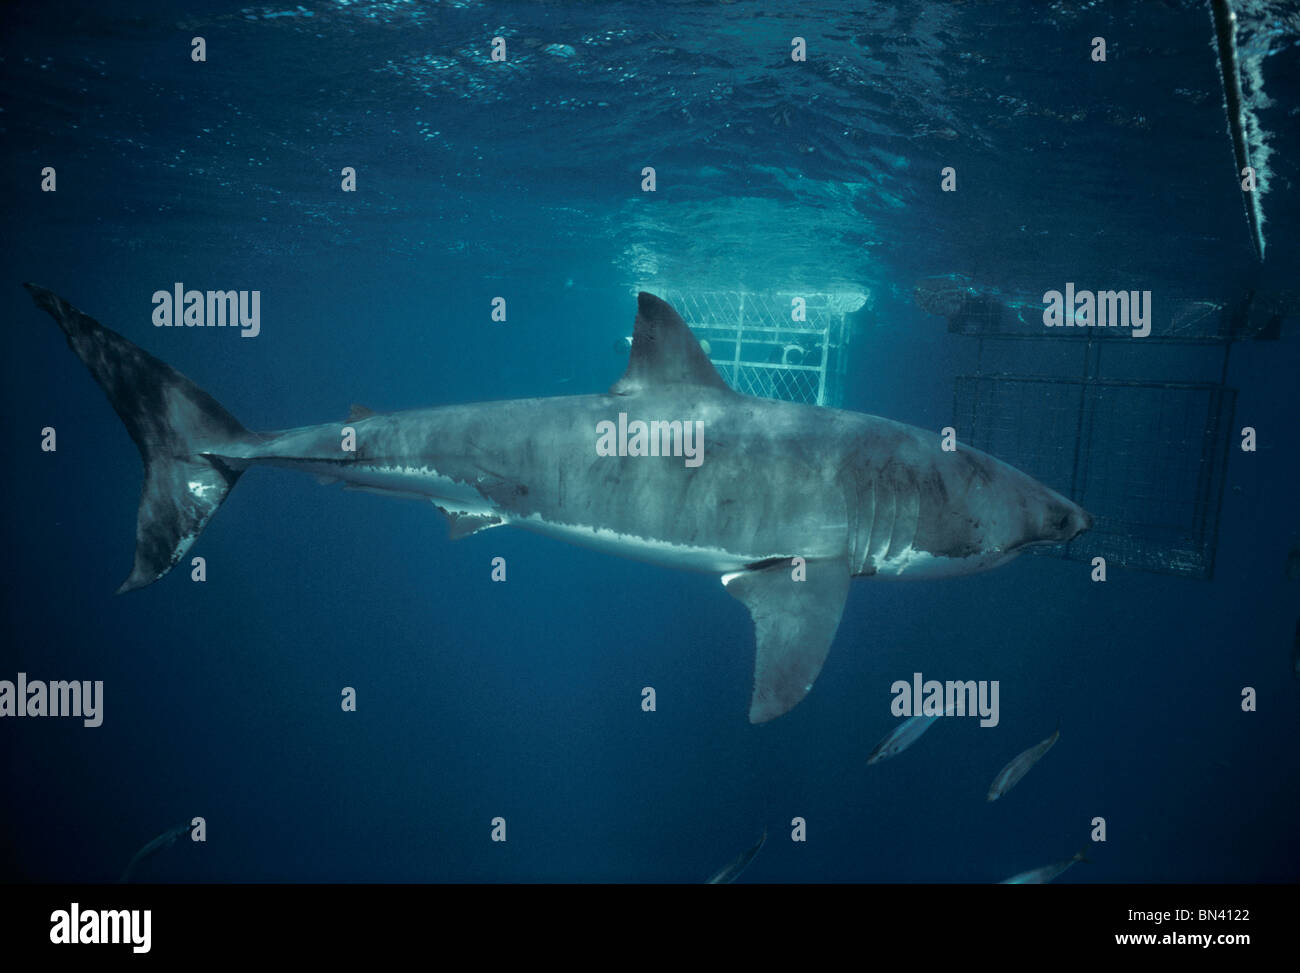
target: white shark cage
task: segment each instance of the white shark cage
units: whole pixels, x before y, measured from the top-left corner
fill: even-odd
[[[977,290],[966,280],[950,276],[919,282],[916,302],[926,310],[947,316],[951,332],[978,338],[976,372],[955,379],[953,415],[959,439],[1012,464],[1083,506],[1094,516],[1094,528],[1068,544],[1034,548],[1035,552],[1086,561],[1102,555],[1110,566],[1209,580],[1213,575],[1218,527],[1233,431],[1236,390],[1226,386],[1231,342],[1248,338],[1277,338],[1281,311],[1250,293],[1234,303],[1168,298],[1158,306],[1149,336],[1134,339],[1125,329],[1094,328],[1048,329],[1042,325],[1042,305]]]
[[[732,388],[745,394],[821,406],[839,406],[843,400],[848,347],[852,329],[847,316],[864,307],[869,295],[861,292],[814,293],[787,292],[703,291],[645,286],[636,289],[652,290],[675,308],[701,342],[715,367]],[[797,299],[802,299],[803,320],[794,320]]]

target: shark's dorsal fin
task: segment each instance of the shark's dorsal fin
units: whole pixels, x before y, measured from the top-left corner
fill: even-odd
[[[723,576],[727,591],[745,604],[753,619],[757,644],[752,698],[749,719],[751,723],[764,723],[788,712],[805,697],[821,670],[840,621],[849,586],[850,574],[847,557],[806,560],[806,580],[794,580],[791,559],[781,559],[761,568]]]
[[[350,405],[348,417],[348,421],[355,421],[372,417],[378,414],[375,411],[364,405],[354,403]]]
[[[666,302],[646,292],[638,294],[638,307],[628,368],[622,378],[610,388],[611,395],[630,395],[646,388],[674,384],[704,386],[730,391],[729,387],[711,363],[695,336],[677,312]]]

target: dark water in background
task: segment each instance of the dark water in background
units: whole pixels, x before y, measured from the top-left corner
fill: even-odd
[[[1300,877],[1300,688],[1287,659],[1300,595],[1283,570],[1297,531],[1296,336],[1233,348],[1238,421],[1260,429],[1261,451],[1231,456],[1214,582],[1120,572],[1096,586],[1080,564],[1031,556],[984,575],[939,582],[857,584],[817,687],[791,714],[760,728],[746,723],[754,641],[747,613],[710,577],[671,572],[506,529],[453,543],[428,505],[343,492],[279,470],[245,476],[195,547],[210,567],[202,586],[179,570],[143,592],[112,597],[131,564],[139,456],[100,392],[18,284],[40,281],[193,378],[254,429],[342,419],[352,401],[379,409],[604,390],[623,369],[608,348],[631,328],[633,287],[870,289],[874,300],[856,338],[846,406],[937,429],[951,421],[952,383],[970,349],[911,303],[916,278],[957,271],[1011,292],[1038,293],[1072,279],[1228,300],[1248,286],[1295,286],[1300,52],[1294,4],[1243,8],[1243,40],[1274,103],[1259,118],[1273,134],[1265,267],[1254,264],[1239,200],[1218,178],[1231,164],[1207,9],[1200,3],[838,4],[310,4],[288,6],[12,5],[0,14],[5,422],[12,438],[0,495],[8,557],[0,677],[104,679],[105,725],[15,718],[0,725],[2,874],[38,880],[112,881],[143,842],[198,813],[208,821],[207,844],[183,843],[141,866],[138,879],[163,881],[702,880],[769,828],[773,834],[745,881],[989,881],[1070,855],[1104,815],[1110,839],[1061,881],[1293,881]],[[888,684],[912,674],[1001,680],[1001,725],[942,720],[905,756],[868,768],[864,758],[890,726]],[[262,291],[262,335],[151,328],[149,295],[173,284]],[[1010,756],[1048,734],[1060,718],[1061,742],[1008,797],[986,805],[987,783]],[[494,34],[508,38],[509,63],[485,60]],[[958,167],[959,192],[936,192],[942,166]],[[490,558],[508,559],[509,583],[488,583]],[[1110,43],[1105,66],[1086,60],[1093,35]],[[358,687],[359,712],[340,713],[340,687]],[[58,168],[58,193],[37,191],[43,165]],[[489,322],[493,296],[508,297],[509,324]],[[338,191],[342,166],[357,167],[359,193]],[[641,166],[657,167],[659,192],[639,192]],[[793,35],[808,38],[809,63],[789,62]],[[207,38],[208,62],[190,63],[189,37]],[[44,425],[58,428],[57,454],[36,448]],[[808,842],[786,840],[793,816],[807,818]],[[657,688],[658,713],[638,709],[643,685]],[[1257,688],[1259,712],[1241,713],[1239,691]],[[508,843],[488,840],[494,816],[508,819]]]

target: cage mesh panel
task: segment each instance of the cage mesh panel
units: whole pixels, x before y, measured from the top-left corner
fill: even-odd
[[[660,295],[677,309],[699,339],[708,342],[711,361],[733,389],[747,394],[806,404],[837,406],[842,402],[848,333],[846,315],[861,306],[866,297],[856,294],[800,294],[806,301],[806,322],[791,321],[791,295],[732,291],[704,291],[666,290]]]
[[[954,410],[960,439],[1019,468],[1083,506],[1095,517],[1093,529],[1072,543],[1041,550],[1079,560],[1103,556],[1111,566],[1209,579],[1212,575],[1225,452],[1235,392],[1220,385],[1093,381],[1005,376],[962,376],[956,380]]]

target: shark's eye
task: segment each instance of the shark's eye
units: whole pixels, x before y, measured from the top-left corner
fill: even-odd
[[[1063,530],[1067,527],[1069,520],[1068,514],[1062,514],[1056,524],[1056,530]]]

